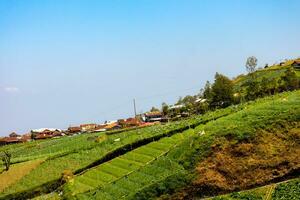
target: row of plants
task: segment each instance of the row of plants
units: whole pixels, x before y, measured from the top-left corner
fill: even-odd
[[[167,137],[155,142],[153,142],[138,148],[118,157],[98,166],[91,169],[86,172],[75,177],[67,183],[64,187],[64,192],[73,195],[86,192],[112,183],[121,178],[129,175],[149,164],[165,154],[176,145],[177,145],[183,140],[194,132],[191,129],[182,133],[176,134],[170,137]]]

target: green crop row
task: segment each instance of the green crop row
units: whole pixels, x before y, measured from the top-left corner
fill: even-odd
[[[143,196],[143,192],[149,189],[155,190],[155,184],[162,184],[170,177],[177,175],[184,179],[185,172],[183,168],[175,162],[170,160],[165,157],[160,157],[152,163],[145,166],[128,175],[123,177],[112,183],[86,193],[76,195],[76,199],[101,199],[105,200],[124,199],[137,199],[135,195]],[[146,192],[147,196],[145,199],[148,199],[148,192]],[[170,183],[172,184],[174,180]]]
[[[77,176],[72,180],[64,186],[65,191],[69,191],[73,195],[80,193],[83,193],[89,190],[104,186],[108,184],[132,173],[157,159],[159,157],[165,154],[182,140],[186,137],[190,135],[193,131],[185,131],[185,132],[168,137],[162,139],[156,142],[153,142],[146,145],[138,148],[127,153],[114,159],[89,170],[86,172]],[[161,148],[161,143],[164,148]],[[87,185],[83,188],[82,185]]]

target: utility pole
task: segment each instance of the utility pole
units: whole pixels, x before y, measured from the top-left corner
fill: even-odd
[[[137,115],[136,112],[136,106],[135,99],[133,99],[134,111],[135,119]]]

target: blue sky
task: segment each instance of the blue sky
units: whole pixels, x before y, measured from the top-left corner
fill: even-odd
[[[160,106],[162,102],[173,103],[181,96],[197,93],[207,80],[212,80],[216,71],[232,77],[245,72],[245,61],[248,56],[256,55],[260,66],[287,58],[300,57],[300,15],[298,11],[300,1],[270,0],[194,0],[109,0],[105,1],[53,0],[20,1],[10,0],[0,0],[0,135],[6,135],[13,131],[24,133],[34,128],[49,127],[65,128],[69,126],[89,122],[100,123],[107,120],[133,116],[132,99],[136,98],[138,112],[146,111],[153,106]]]

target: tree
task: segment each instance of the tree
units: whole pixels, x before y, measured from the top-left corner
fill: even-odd
[[[165,116],[167,116],[169,111],[169,107],[164,101],[162,104],[162,111]]]
[[[231,80],[227,77],[221,74],[217,73],[216,73],[215,77],[215,81],[211,89],[212,96],[211,105],[213,107],[226,107],[232,104],[234,99],[233,96],[233,84]]]
[[[246,63],[246,70],[249,72],[247,73],[251,73],[254,72],[257,65],[257,58],[253,56],[249,57],[248,56]]]
[[[290,68],[288,69],[287,69],[282,77],[283,83],[283,90],[290,90],[288,91],[294,90],[299,88],[299,79],[296,74],[295,71]]]
[[[209,81],[207,81],[204,88],[203,94],[203,98],[210,100],[212,96],[212,88],[210,87],[212,87]]]
[[[251,79],[249,79],[246,83],[247,88],[246,89],[246,99],[249,100],[253,100],[259,97],[260,95],[260,83],[258,81]]]
[[[1,153],[1,157],[3,164],[4,162],[5,168],[5,170],[8,171],[10,167],[11,154],[7,151],[5,150]]]
[[[159,112],[160,110],[158,108],[152,107],[150,111],[151,112]]]

